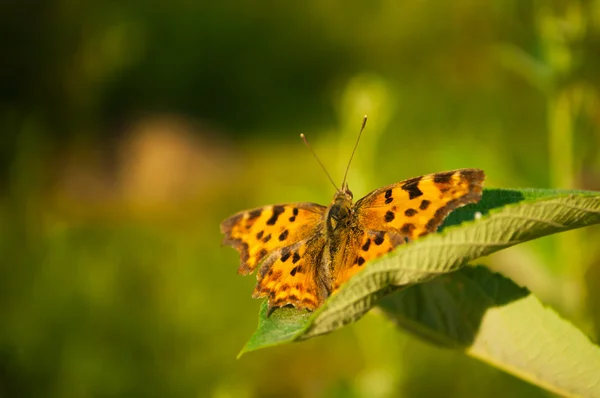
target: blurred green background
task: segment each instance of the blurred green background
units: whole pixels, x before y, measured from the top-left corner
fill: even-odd
[[[544,391],[457,352],[433,347],[396,329],[375,310],[355,325],[321,338],[235,357],[256,326],[259,302],[249,297],[256,279],[237,275],[238,253],[220,245],[219,221],[238,210],[279,202],[310,201],[327,204],[335,192],[297,135],[305,132],[336,181],[340,181],[364,113],[370,118],[348,178],[356,198],[382,185],[418,175],[461,167],[484,168],[488,187],[530,187],[600,189],[600,1],[387,1],[353,2],[312,0],[303,2],[86,1],[53,0],[0,4],[0,320],[0,397],[270,397],[525,396],[548,396]],[[600,229],[588,228],[528,243],[499,253],[483,262],[526,286],[596,341],[600,340]]]

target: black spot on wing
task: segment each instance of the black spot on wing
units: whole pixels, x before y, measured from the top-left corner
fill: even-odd
[[[380,245],[384,242],[384,238],[385,234],[384,232],[378,232],[373,241],[374,241],[375,244],[379,246]]]
[[[285,230],[280,234],[278,238],[281,241],[285,241],[283,240],[287,239],[287,238],[289,234],[289,232],[287,229]]]
[[[289,258],[291,255],[291,254],[290,250],[283,249],[281,258],[280,258],[282,262],[286,262]]]
[[[279,289],[284,292],[285,292],[289,290],[290,290],[290,285],[286,283],[279,285]]]
[[[293,255],[292,262],[293,264],[297,263],[300,259],[301,258],[299,254],[297,253],[299,252],[295,252]]]
[[[259,217],[261,215],[262,211],[262,209],[255,209],[257,210],[250,211],[248,214],[248,220],[252,220]]]
[[[429,200],[423,199],[419,207],[420,210],[426,210],[429,206],[431,202]]]
[[[362,257],[358,257],[358,258],[357,262],[358,266],[362,266],[365,262],[365,259]]]
[[[263,238],[263,242],[265,243],[269,241],[271,238],[271,234],[269,234]]]
[[[276,280],[281,278],[282,274],[282,271],[280,270],[278,270],[273,273],[272,278]]]
[[[261,231],[256,234],[257,241],[258,240],[262,239],[264,233],[265,232],[261,230]]]
[[[446,184],[449,183],[454,173],[453,171],[449,172],[444,172],[435,174],[433,179],[434,183]]]
[[[411,200],[415,198],[423,195],[423,192],[419,189],[418,185],[421,180],[422,177],[417,177],[409,180],[404,183],[401,187],[404,190],[409,194],[409,199],[412,199]]]
[[[297,267],[295,267],[290,271],[290,275],[292,276],[296,276],[295,275],[297,271]]]
[[[387,211],[384,218],[386,222],[390,222],[394,220],[395,216],[393,212],[391,211]]]
[[[390,203],[394,200],[391,196],[389,199],[388,197],[385,201],[385,204],[389,204]]]
[[[367,240],[363,246],[362,245],[362,250],[364,251],[368,251],[370,246],[371,241],[368,237]]]
[[[284,206],[278,205],[273,207],[272,211],[272,215],[266,223],[268,225],[275,225],[280,214],[282,214],[285,210]]]
[[[407,235],[413,234],[412,233],[415,228],[415,225],[410,223],[405,223],[401,228],[401,232]]]
[[[417,210],[410,208],[406,210],[405,210],[404,214],[408,217],[411,217],[418,213]]]

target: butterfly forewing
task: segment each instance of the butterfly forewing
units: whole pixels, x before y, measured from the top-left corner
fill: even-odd
[[[483,170],[473,169],[460,169],[451,171],[426,175],[410,179],[375,190],[357,202],[355,206],[355,210],[358,225],[367,230],[393,231],[411,240],[435,231],[451,211],[467,204],[476,202],[480,199],[482,191],[482,184],[485,177]]]
[[[316,234],[323,224],[324,213],[327,207],[312,203],[299,203],[295,204],[274,205],[241,212],[230,217],[221,223],[221,232],[225,234],[223,243],[231,246],[240,252],[240,266],[238,270],[239,274],[248,274],[253,272],[261,261],[270,253],[276,250],[293,244]]]

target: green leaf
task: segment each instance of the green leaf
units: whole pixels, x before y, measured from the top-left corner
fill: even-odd
[[[493,272],[482,266],[474,268],[466,267],[426,283],[414,286],[384,298],[379,304],[384,313],[400,327],[437,344],[465,349],[466,353],[514,375],[562,396],[600,396],[600,347],[596,346],[577,328],[557,315],[553,310],[546,308],[526,289],[518,286],[511,280]]]
[[[310,311],[304,310],[298,310],[294,308],[286,307],[280,308],[272,312],[272,314],[268,314],[268,306],[265,300],[261,306],[259,314],[259,323],[256,331],[250,340],[238,356],[238,359],[245,352],[252,351],[257,349],[279,344],[282,342],[291,341],[307,327],[307,322],[311,315]]]
[[[383,297],[393,291],[430,280],[440,275],[458,270],[470,261],[516,244],[550,234],[593,224],[600,223],[600,193],[575,191],[533,190],[492,190],[485,190],[481,202],[457,210],[448,217],[443,231],[399,247],[391,253],[373,261],[362,271],[356,275],[312,314],[304,313],[288,308],[277,309],[268,316],[265,302],[261,307],[259,327],[244,348],[242,353],[265,347],[308,338],[327,333],[359,319]],[[478,212],[484,215],[479,219],[473,220]]]

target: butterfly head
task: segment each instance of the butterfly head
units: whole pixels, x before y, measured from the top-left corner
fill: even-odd
[[[332,232],[341,227],[345,227],[349,221],[352,210],[352,204],[353,194],[345,184],[342,189],[337,191],[329,208],[327,216],[327,223],[329,231]]]
[[[353,193],[350,190],[347,183],[344,183],[344,184],[341,189],[336,192],[336,196],[334,197],[343,197],[351,202],[352,202],[353,197]]]

